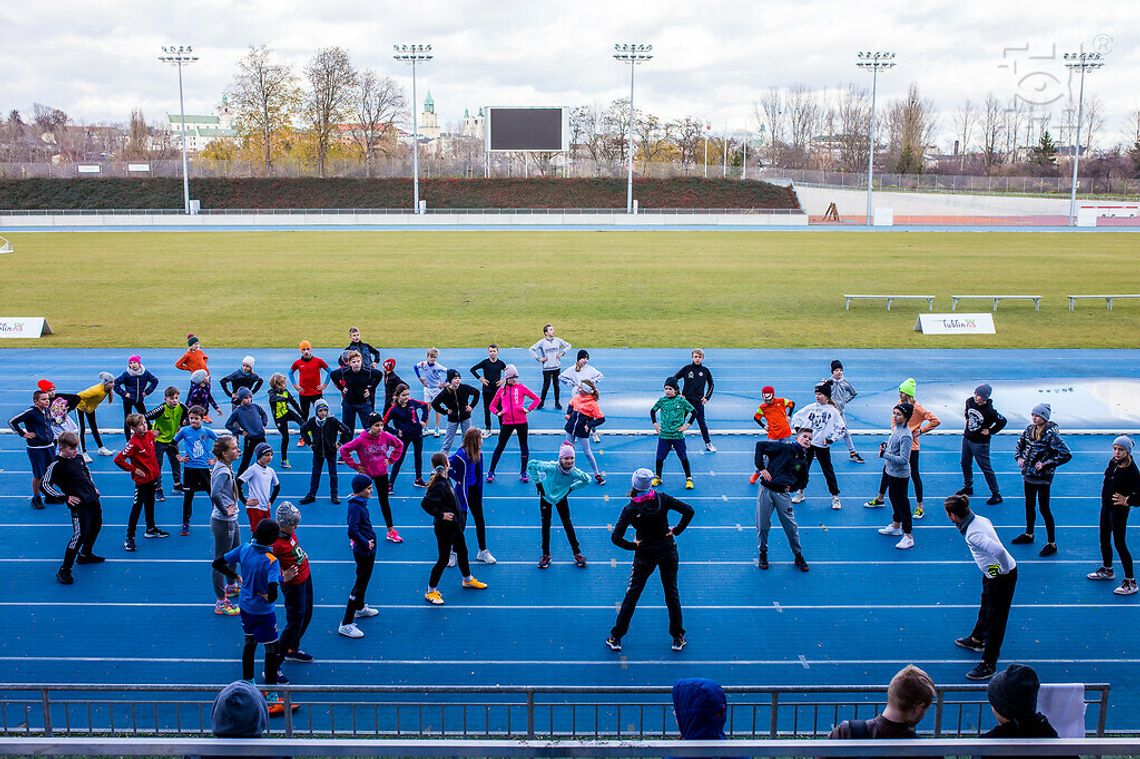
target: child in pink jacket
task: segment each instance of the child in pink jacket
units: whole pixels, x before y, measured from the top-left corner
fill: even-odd
[[[388,479],[388,467],[400,459],[404,446],[403,442],[397,437],[385,431],[383,416],[373,411],[367,418],[365,428],[358,436],[339,448],[340,458],[349,467],[360,473],[372,478],[387,530],[387,538],[390,542],[399,543],[404,542],[394,526],[389,500]],[[351,456],[355,452],[357,461]]]
[[[499,438],[491,459],[489,470],[486,476],[486,482],[491,483],[495,478],[495,469],[512,433],[518,434],[521,459],[520,480],[525,483],[530,480],[526,472],[529,457],[527,416],[541,401],[536,394],[520,382],[517,367],[508,363],[503,372],[504,385],[499,388],[490,404],[490,411],[500,418]],[[527,398],[531,400],[530,406],[525,405]]]

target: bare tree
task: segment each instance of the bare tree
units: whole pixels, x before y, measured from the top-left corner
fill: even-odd
[[[304,71],[308,84],[303,103],[303,114],[315,139],[318,176],[324,177],[327,158],[333,136],[339,125],[349,118],[353,110],[353,91],[357,81],[357,75],[348,53],[341,47],[320,48],[306,65]]]
[[[966,155],[970,152],[970,145],[973,131],[976,125],[977,117],[977,111],[972,101],[968,98],[956,111],[954,117],[956,136],[958,140],[959,170],[961,171],[964,167]]]
[[[584,147],[591,155],[595,161],[597,157],[594,153],[594,136],[597,131],[597,120],[596,109],[589,105],[579,105],[570,110],[568,122],[570,149],[570,156],[572,160],[576,160],[580,149]]]
[[[701,121],[692,117],[687,117],[672,123],[669,130],[672,136],[673,143],[677,149],[681,165],[685,167],[695,165],[698,152],[702,143],[704,127]]]
[[[630,111],[630,102],[628,98],[620,98],[613,101],[600,118],[599,153],[602,159],[612,163],[625,161],[627,154],[627,131],[629,127]],[[637,118],[636,111],[633,117]]]
[[[372,177],[372,162],[376,154],[383,151],[383,145],[395,145],[396,122],[405,119],[408,105],[404,90],[391,78],[369,69],[360,73],[351,94],[352,100],[351,109],[354,122],[351,128],[352,137],[362,150],[367,177]]]
[[[785,104],[783,94],[777,88],[771,88],[761,98],[758,108],[754,108],[757,121],[766,125],[769,138],[769,155],[768,159],[770,165],[779,165],[779,151],[781,146],[785,141],[787,119],[785,113]]]
[[[916,84],[912,82],[905,98],[892,104],[889,113],[891,128],[897,141],[897,150],[896,167],[898,172],[906,174],[922,172],[925,149],[932,141],[937,127],[937,119],[932,102],[921,97]]]
[[[648,163],[658,157],[667,153],[670,148],[670,125],[663,122],[656,115],[639,113],[634,126],[634,132],[637,143],[636,150],[641,156],[643,163],[643,171],[647,170]]]
[[[1102,131],[1105,121],[1103,100],[1094,95],[1087,100],[1084,107],[1082,130],[1084,138],[1083,149],[1086,154],[1091,152],[1093,142],[1096,136]]]
[[[127,138],[124,151],[124,157],[128,160],[144,159],[149,157],[149,131],[142,111],[136,108],[131,110],[127,132]]]
[[[804,85],[794,85],[785,96],[788,124],[788,130],[792,159],[799,168],[806,165],[809,146],[819,127],[821,116],[821,109],[815,92]]]
[[[25,137],[27,133],[27,126],[18,110],[14,109],[9,112],[8,118],[4,125],[3,134],[4,134],[3,145],[5,149],[5,159],[11,161],[20,161],[30,154]]]
[[[272,62],[268,48],[264,45],[258,47],[251,47],[249,53],[238,62],[238,70],[228,92],[234,115],[234,130],[247,142],[254,142],[263,152],[265,170],[273,171],[273,141],[276,134],[290,126],[300,104],[302,95],[291,65]]]
[[[980,119],[982,162],[988,174],[991,169],[1003,161],[1004,155],[1001,147],[1003,143],[1008,147],[1009,121],[1010,113],[991,92],[987,94],[982,110]]]
[[[1132,128],[1134,137],[1134,142],[1140,143],[1140,108],[1138,108],[1129,115],[1130,127]],[[13,112],[17,117],[19,116],[18,112]]]
[[[858,171],[865,170],[869,155],[870,99],[867,88],[849,83],[839,96],[837,110],[838,133],[836,137],[838,141],[838,159],[841,169],[845,171]]]

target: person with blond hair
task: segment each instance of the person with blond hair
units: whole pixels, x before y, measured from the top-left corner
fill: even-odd
[[[845,720],[834,727],[828,736],[829,739],[914,739],[918,737],[915,728],[924,718],[936,697],[936,690],[932,679],[925,671],[913,665],[908,665],[894,675],[889,685],[886,705],[882,713],[868,720]]]

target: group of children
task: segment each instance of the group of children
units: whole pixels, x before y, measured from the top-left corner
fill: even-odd
[[[73,565],[103,562],[92,550],[103,520],[98,491],[87,468],[86,431],[89,427],[99,451],[130,474],[135,487],[123,550],[135,551],[139,517],[145,518],[144,538],[168,538],[155,521],[155,501],[165,500],[161,471],[167,462],[175,490],[183,494],[181,535],[190,534],[195,493],[209,494],[216,614],[242,617],[247,643],[242,665],[252,678],[252,650],[266,642],[266,683],[280,682],[280,661],[312,661],[299,645],[312,616],[312,577],[296,533],[302,512],[289,501],[276,503],[281,491],[266,433],[271,422],[280,435],[280,467],[286,470],[293,426],[312,455],[311,477],[299,506],[315,502],[323,470],[328,472],[330,502],[340,504],[338,464],[354,470],[345,524],[357,573],[338,632],[349,638],[364,637],[356,622],[376,614],[364,601],[375,560],[377,539],[368,506],[373,496],[379,504],[388,542],[402,543],[388,498],[410,453],[425,512],[432,518],[438,551],[423,598],[430,604],[444,604],[439,582],[447,566],[458,566],[465,590],[487,587],[472,575],[464,530],[470,514],[478,543],[476,562],[496,563],[488,548],[483,496],[513,435],[519,442],[521,482],[536,481],[541,529],[540,569],[551,567],[550,526],[557,510],[576,566],[588,566],[570,516],[569,493],[606,480],[591,447],[605,421],[598,388],[604,377],[583,349],[565,370],[560,362],[572,347],[549,324],[530,352],[544,373],[541,396],[522,384],[518,367],[501,361],[498,345],[489,345],[487,358],[468,369],[480,386],[464,385],[460,372],[442,365],[434,348],[413,369],[422,387],[422,401],[395,372],[396,360],[386,359],[354,329],[335,369],[315,355],[305,340],[287,374],[273,373],[268,382],[268,411],[253,398],[265,386],[251,355],[218,383],[231,404],[221,437],[210,428],[210,412],[223,413],[212,395],[208,359],[196,335],[187,336],[187,351],[174,365],[192,375],[186,404],[175,386],[163,390],[163,402],[148,409],[146,401],[160,383],[135,354],[119,377],[101,373],[97,384],[73,395],[57,394],[51,381],[41,381],[31,407],[9,423],[25,439],[33,476],[33,508],[43,508],[41,493],[70,506],[74,530],[56,579],[71,585]],[[674,539],[694,516],[691,507],[658,491],[670,452],[678,456],[686,490],[695,488],[684,433],[697,423],[707,452],[715,452],[704,414],[715,385],[701,350],[693,350],[690,363],[663,381],[663,394],[647,412],[658,437],[654,470],[640,470],[633,476],[630,500],[612,537],[614,545],[636,551],[627,597],[606,645],[618,651],[647,576],[660,567],[675,651],[684,647]],[[792,507],[803,501],[811,463],[818,459],[835,510],[843,508],[830,446],[844,440],[851,462],[863,463],[845,423],[844,407],[857,393],[835,360],[827,377],[813,388],[814,402],[801,407],[765,385],[754,419],[767,434],[756,446],[751,484],[759,484],[756,511],[759,568],[768,569],[768,536],[773,511],[782,524],[797,568],[808,572]],[[876,509],[891,501],[892,521],[878,532],[900,538],[897,549],[914,547],[913,520],[924,517],[923,492],[919,468],[920,437],[939,426],[940,420],[916,401],[917,383],[909,378],[900,384],[889,437],[879,448],[884,467],[878,494],[864,505]],[[1015,450],[1025,488],[1026,530],[1013,544],[1032,544],[1038,509],[1048,534],[1041,556],[1057,553],[1049,490],[1055,470],[1072,458],[1046,404],[1038,405]],[[1102,564],[1089,579],[1113,580],[1112,548],[1120,555],[1125,575],[1117,594],[1138,592],[1124,535],[1129,507],[1140,503],[1140,475],[1131,456],[1131,440],[1117,438],[1102,492],[1101,530]],[[981,469],[990,490],[989,506],[1003,502],[989,456],[990,441],[1007,423],[991,401],[992,387],[983,383],[965,403],[962,447],[963,495],[973,495],[973,463]],[[555,408],[563,411],[565,438],[554,461],[530,460],[528,415],[541,409],[552,387]],[[117,454],[103,446],[94,410],[114,395],[122,399],[127,442]],[[280,641],[264,610],[273,606],[268,587],[282,585],[288,622]],[[431,455],[429,479],[424,479],[422,455],[433,412],[437,438],[442,416],[447,420],[440,451]],[[487,467],[482,444],[498,417],[498,438]],[[341,393],[341,417],[334,416],[324,394],[330,385]],[[255,541],[242,546],[238,509],[244,511]],[[481,401],[484,429],[472,428],[471,417]],[[593,475],[575,466],[579,448]],[[631,543],[623,534],[632,524],[640,537]],[[682,515],[675,527],[666,522],[670,509]],[[572,393],[563,410],[558,385]],[[917,504],[912,512],[907,495],[912,481]]]

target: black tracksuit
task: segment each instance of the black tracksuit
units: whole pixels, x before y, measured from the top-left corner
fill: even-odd
[[[772,480],[760,480],[763,487],[779,492],[789,492],[803,490],[808,484],[810,463],[807,459],[807,450],[795,442],[761,440],[755,445],[754,463],[757,471],[767,470]]]
[[[359,352],[362,358],[362,368],[370,368],[374,365],[380,363],[380,353],[376,348],[365,342],[350,342],[343,351],[353,350]]]
[[[223,392],[230,396],[232,405],[234,406],[238,405],[238,401],[233,398],[241,387],[246,387],[250,389],[251,394],[255,394],[264,385],[264,380],[254,372],[246,374],[239,369],[227,375],[221,379],[219,384]]]
[[[674,536],[682,533],[694,516],[694,509],[687,504],[666,494],[651,491],[643,495],[633,498],[623,509],[611,536],[612,543],[621,548],[634,551],[633,565],[626,593],[611,633],[612,637],[619,640],[625,635],[646,582],[655,569],[659,568],[670,624],[670,635],[676,638],[684,635],[684,631],[677,579],[679,561]],[[668,511],[675,511],[682,516],[670,533]],[[637,543],[626,540],[625,534],[631,525],[635,528]]]
[[[341,421],[329,414],[322,424],[315,415],[301,426],[300,435],[303,442],[310,447],[312,454],[312,468],[308,496],[315,496],[319,483],[322,467],[327,467],[330,481],[330,495],[335,498],[338,492],[337,469],[337,459],[339,447],[351,440],[352,432]]]
[[[692,404],[695,410],[694,414],[705,443],[711,442],[707,425],[705,420],[704,401],[712,398],[714,390],[714,383],[711,371],[703,364],[699,366],[693,362],[672,375],[674,378],[683,381],[681,395]]]
[[[407,385],[407,383],[394,372],[385,373],[383,383],[385,388],[384,413],[386,413],[396,401],[395,394],[396,389],[400,384]]]
[[[1140,504],[1140,472],[1133,458],[1129,456],[1125,465],[1121,466],[1111,459],[1105,472],[1101,493],[1100,528],[1100,543],[1103,567],[1111,568],[1113,561],[1112,549],[1113,543],[1120,557],[1123,571],[1126,578],[1134,579],[1133,561],[1126,543],[1126,529],[1130,508]],[[1128,500],[1126,506],[1117,506],[1112,503],[1113,494],[1121,494],[1127,496]]]
[[[492,418],[489,407],[498,389],[498,384],[507,365],[500,358],[492,362],[489,357],[468,369],[475,378],[480,380],[482,403],[485,421],[485,429],[490,431]],[[487,380],[487,385],[483,386],[481,380]],[[483,374],[478,374],[481,369]]]
[[[68,504],[71,514],[73,534],[68,542],[61,570],[70,570],[78,555],[89,556],[93,555],[93,546],[102,527],[102,512],[98,491],[94,484],[88,467],[80,454],[70,458],[57,456],[49,466],[42,482],[42,489],[51,496],[66,499],[73,496],[79,498],[79,503],[75,505]]]
[[[436,477],[427,490],[421,502],[421,508],[433,518],[434,531],[437,542],[437,561],[429,574],[429,588],[437,587],[454,549],[457,559],[457,564],[464,578],[471,576],[469,563],[468,550],[464,534],[467,512],[461,509],[450,479],[446,477]],[[444,518],[444,514],[452,514],[452,519],[448,520]]]
[[[375,408],[375,390],[383,380],[382,373],[370,368],[363,368],[359,371],[354,371],[348,367],[343,367],[330,372],[330,379],[337,388],[343,390],[342,403],[342,421],[351,429],[355,431],[355,424],[357,416],[363,429],[367,417]]]
[[[446,385],[431,403],[432,409],[441,414],[445,414],[449,423],[460,423],[469,419],[471,414],[467,409],[468,405],[473,407],[479,396],[479,391],[472,387],[461,383],[456,390]]]

